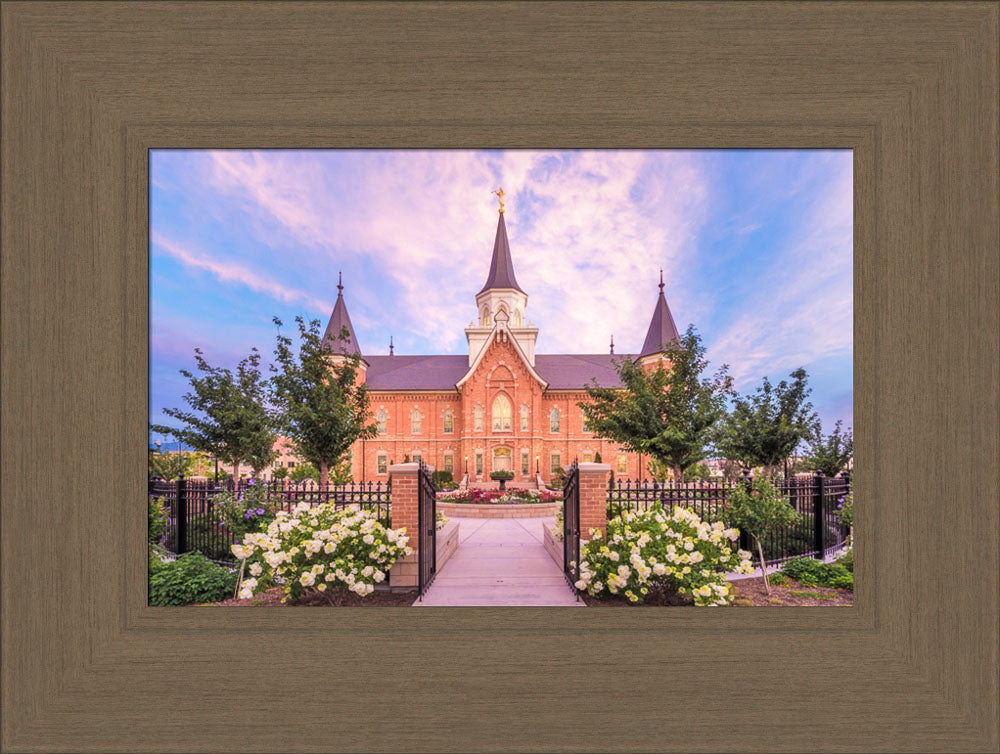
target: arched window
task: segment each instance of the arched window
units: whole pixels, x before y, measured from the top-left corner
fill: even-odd
[[[520,310],[515,309],[513,317],[513,326],[519,329],[522,325],[522,316]]]
[[[420,434],[422,431],[422,415],[419,409],[414,409],[411,413],[411,434]]]
[[[490,312],[488,307],[483,307],[481,315],[481,323],[483,327],[488,327],[491,323],[491,319]]]
[[[553,408],[550,414],[550,432],[556,433],[560,431],[560,414],[558,408]]]
[[[525,432],[529,431],[529,422],[530,410],[526,404],[522,404],[520,411],[520,431]]]
[[[443,415],[443,433],[453,433],[454,429],[454,417],[451,409],[446,409]]]
[[[584,413],[581,420],[581,428],[582,432],[586,433],[590,432],[588,421],[586,414]]]
[[[482,406],[477,405],[474,410],[474,430],[478,432],[483,431],[484,411]]]
[[[387,415],[384,409],[380,409],[377,414],[376,421],[378,434],[383,435],[387,433]]]
[[[511,419],[512,409],[510,400],[503,394],[497,396],[493,403],[492,410],[492,421],[493,431],[511,431]]]

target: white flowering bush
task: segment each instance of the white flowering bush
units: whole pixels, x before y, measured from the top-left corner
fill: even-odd
[[[659,505],[642,512],[627,512],[608,521],[607,536],[602,538],[600,530],[590,530],[592,538],[581,547],[580,577],[575,586],[593,596],[608,594],[623,596],[633,603],[643,602],[651,587],[656,586],[690,596],[697,606],[729,605],[732,599],[731,588],[725,577],[726,572],[753,573],[749,552],[734,549],[731,543],[738,542],[740,532],[719,522],[704,522],[690,509],[675,507],[669,516]]]
[[[239,598],[248,598],[277,584],[283,584],[283,602],[296,601],[309,590],[323,592],[332,587],[345,587],[361,596],[372,594],[375,584],[385,580],[391,567],[398,559],[411,553],[405,528],[389,529],[379,522],[375,511],[336,509],[333,503],[312,507],[307,503],[298,503],[291,513],[280,510],[264,532],[247,532],[241,544],[233,544],[232,551],[237,559],[244,561],[244,577],[239,590]]]

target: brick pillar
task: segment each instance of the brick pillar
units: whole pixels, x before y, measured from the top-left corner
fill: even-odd
[[[580,535],[582,539],[590,540],[590,529],[601,529],[602,535],[606,534],[607,524],[607,498],[608,476],[611,469],[610,464],[578,462],[579,474],[580,512]]]
[[[405,528],[409,540],[408,544],[413,550],[412,554],[397,561],[389,572],[390,585],[394,589],[399,587],[408,588],[417,587],[419,582],[418,565],[419,536],[418,485],[419,463],[403,463],[388,466],[391,482],[391,529]]]

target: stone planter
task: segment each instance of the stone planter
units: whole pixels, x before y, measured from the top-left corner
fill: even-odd
[[[437,510],[442,512],[450,518],[533,518],[554,517],[562,501],[555,501],[551,503],[519,504],[515,503],[507,504],[470,504],[454,503],[438,500],[436,504]]]
[[[491,479],[499,482],[499,487],[500,491],[506,491],[506,482],[511,480],[515,477],[512,473],[504,472],[494,472],[489,475]]]

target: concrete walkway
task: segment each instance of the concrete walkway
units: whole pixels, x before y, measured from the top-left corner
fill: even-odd
[[[461,517],[459,547],[439,573],[423,598],[414,606],[585,606],[582,601],[577,601],[561,571],[544,548],[542,542],[543,526],[553,526],[554,518],[475,519]]]

